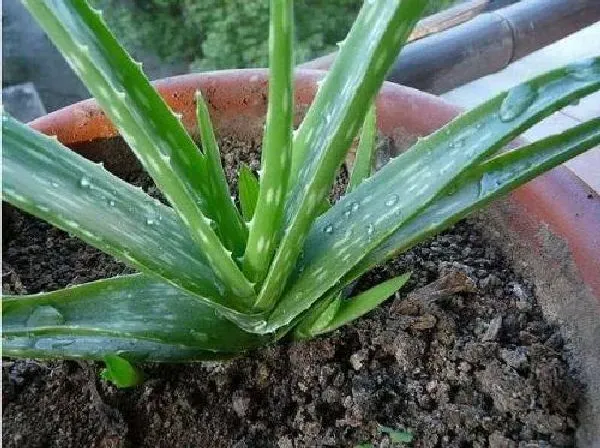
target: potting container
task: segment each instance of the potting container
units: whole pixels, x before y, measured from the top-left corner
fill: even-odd
[[[569,343],[573,357],[571,363],[587,387],[584,400],[580,407],[578,438],[579,446],[600,446],[600,316],[600,200],[597,194],[566,169],[559,167],[522,187],[477,215],[483,233],[498,245],[516,268],[534,282],[538,298],[547,319],[560,325],[563,335]],[[235,70],[180,76],[157,81],[156,87],[174,111],[183,115],[182,120],[189,132],[196,135],[194,93],[200,88],[209,105],[213,122],[220,136],[231,135],[238,139],[258,139],[262,133],[267,104],[267,72],[263,70]],[[135,160],[109,121],[93,100],[86,100],[40,118],[30,123],[33,128],[50,135],[56,135],[61,142],[94,161],[102,161],[107,169],[121,175],[136,166]],[[386,82],[377,101],[379,135],[385,138],[390,156],[408,149],[418,138],[439,128],[459,113],[458,109],[429,94]],[[315,70],[299,70],[296,75],[296,123],[300,120],[314,96],[317,82],[325,73]]]

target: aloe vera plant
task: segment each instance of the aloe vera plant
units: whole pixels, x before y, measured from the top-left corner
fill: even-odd
[[[269,101],[259,178],[244,166],[239,175],[239,211],[228,190],[208,109],[199,91],[196,98],[201,148],[196,146],[180,122],[108,30],[99,12],[90,8],[84,0],[22,0],[89,89],[170,203],[166,206],[61,145],[56,139],[39,134],[3,113],[3,200],[72,234],[137,269],[136,273],[30,296],[4,296],[2,302],[3,354],[15,357],[104,359],[107,365],[104,377],[124,386],[135,384],[141,377],[132,364],[142,361],[185,361],[229,358],[287,336],[302,339],[330,332],[372,310],[408,281],[409,272],[350,298],[348,286],[364,273],[536,176],[600,143],[600,117],[562,133],[514,150],[501,150],[516,136],[551,113],[600,88],[600,57],[545,73],[491,99],[418,142],[378,172],[371,172],[376,134],[374,99],[390,66],[428,2],[417,0],[367,0],[298,130],[293,131],[293,0],[271,0],[269,60],[270,64]],[[335,174],[362,126],[356,160],[346,195],[334,205],[326,202]]]

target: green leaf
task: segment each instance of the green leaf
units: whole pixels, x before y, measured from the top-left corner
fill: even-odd
[[[232,288],[236,296],[247,304],[254,301],[254,291],[211,227],[212,211],[217,210],[221,204],[207,202],[211,195],[206,193],[211,187],[206,181],[206,161],[179,121],[150,84],[139,66],[127,54],[107,28],[99,11],[92,10],[84,0],[23,0],[24,4],[42,27],[73,69],[120,131],[123,137],[178,214],[193,240],[204,252],[210,265],[219,277]]]
[[[114,384],[120,388],[129,388],[141,384],[143,381],[143,375],[141,371],[137,369],[125,359],[120,356],[108,354],[103,359],[106,366],[100,373],[101,378]]]
[[[216,220],[218,232],[225,246],[236,256],[242,256],[245,247],[247,235],[247,229],[233,201],[221,163],[220,154],[209,113],[206,103],[200,91],[196,91],[196,115],[206,162],[207,179],[203,181],[213,186],[210,190],[212,204],[220,204],[217,208],[211,212]]]
[[[414,437],[412,433],[407,431],[403,431],[388,427],[380,426],[378,431],[383,434],[388,434],[391,442],[396,443],[411,443]]]
[[[268,343],[273,338],[246,332],[196,297],[142,273],[102,280],[48,293],[26,296],[5,296],[2,301],[3,351],[5,356],[52,358],[56,357],[65,358],[103,359],[106,355],[117,354],[125,357],[130,361],[175,361],[211,359],[242,352]]]
[[[191,237],[171,208],[166,206],[108,172],[102,166],[93,163],[61,145],[57,140],[38,133],[4,114],[2,118],[3,149],[2,156],[2,173],[3,199],[20,208],[78,237],[101,250],[145,272],[159,276],[169,282],[223,306],[239,310],[239,304],[228,291],[227,285],[217,278],[197,247],[189,243]]]
[[[332,290],[339,291],[343,286],[351,283],[374,267],[383,263],[429,237],[433,236],[466,216],[474,210],[481,208],[491,201],[516,188],[543,173],[599,144],[600,144],[600,117],[570,129],[559,135],[552,136],[515,150],[503,153],[485,161],[455,180],[428,208],[402,226],[375,250],[364,257]],[[307,313],[312,313],[327,299],[320,299]]]
[[[372,104],[365,118],[358,147],[356,153],[356,157],[347,189],[347,194],[351,191],[366,179],[371,176],[373,165],[373,160],[375,152],[377,132],[376,121],[376,109],[375,104]]]
[[[297,267],[297,276],[270,316],[264,332],[288,323],[336,284],[356,264],[404,224],[427,208],[431,202],[459,176],[501,148],[526,129],[558,109],[600,88],[600,57],[581,64],[564,67],[535,78],[516,88],[519,95],[503,93],[480,106],[462,115],[435,133],[421,140],[408,151],[399,156],[337,203],[314,224],[304,245],[303,257]],[[519,114],[505,112],[518,104]],[[435,223],[426,223],[426,229],[435,227]]]
[[[260,308],[268,309],[279,299],[287,283],[288,278],[294,267],[309,230],[334,181],[335,175],[363,120],[364,116],[381,85],[388,70],[428,2],[420,0],[375,0],[365,2],[332,67],[328,73],[294,139],[292,155],[293,159],[291,176],[298,179],[286,204],[286,221],[283,237],[275,255],[257,302]]]
[[[38,133],[4,114],[2,118],[3,147],[2,156],[2,173],[3,199],[16,206],[78,237],[101,250],[149,274],[157,276],[196,295],[196,298],[214,306],[244,328],[251,329],[262,324],[264,316],[248,314],[226,284],[217,278],[198,248],[190,244],[190,237],[171,208],[163,205],[143,192],[107,172],[101,165],[97,165],[62,146],[57,140]]]
[[[294,326],[293,335],[294,339],[298,340],[314,338],[319,332],[329,324],[337,312],[341,303],[342,291],[336,291],[326,298],[321,300],[302,316],[298,324]]]
[[[242,163],[239,173],[238,187],[240,204],[243,217],[246,221],[250,221],[254,214],[259,191],[259,182],[247,164]]]
[[[314,334],[320,334],[330,332],[362,316],[377,307],[402,287],[407,282],[410,277],[411,273],[406,273],[375,286],[366,291],[348,299],[342,300],[337,311],[331,320],[326,325],[316,330]]]
[[[373,251],[365,256],[344,278],[341,283],[348,283],[380,264],[429,237],[445,229],[475,210],[481,208],[493,200],[522,185],[543,173],[599,144],[600,144],[600,117],[567,130],[561,134],[548,137],[521,148],[500,154],[484,162],[463,175],[444,191],[422,212],[399,228]]]
[[[249,224],[249,235],[243,262],[243,270],[252,281],[260,285],[266,274],[279,240],[291,161],[291,149],[294,107],[293,100],[293,66],[294,62],[293,41],[293,0],[271,0],[270,5],[269,52],[270,73],[267,118],[261,159],[260,187],[256,210]]]

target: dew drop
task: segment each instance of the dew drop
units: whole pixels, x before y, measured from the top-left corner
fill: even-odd
[[[324,227],[324,232],[330,234],[333,232],[333,226],[332,224],[328,224],[328,225]]]
[[[80,180],[79,185],[84,188],[89,188],[91,185],[90,181],[87,177],[83,176]]]
[[[501,181],[495,176],[485,172],[480,181],[479,186],[479,194],[480,198],[486,196],[497,189]]]
[[[355,201],[351,203],[351,210],[354,212],[358,210],[359,208],[359,203]]]
[[[57,188],[59,185],[57,182],[51,182],[52,187]]]
[[[593,59],[588,61],[575,63],[568,66],[568,71],[571,76],[575,79],[585,81],[596,75],[598,71],[598,67],[595,66]]]
[[[113,207],[115,206],[115,202],[114,200],[110,200],[109,203],[110,206]]]
[[[399,198],[398,195],[394,194],[393,193],[385,203],[386,206],[391,207],[395,205],[398,201]]]
[[[31,327],[56,326],[64,323],[64,318],[62,314],[55,308],[49,305],[44,305],[38,307],[32,312],[27,321],[26,326]]]
[[[501,121],[506,122],[512,121],[524,113],[531,105],[537,97],[537,91],[527,84],[522,84],[510,90],[504,99],[501,105],[499,115]]]
[[[155,221],[151,218],[147,218],[146,220],[146,224],[149,225],[154,225]]]
[[[367,227],[367,234],[369,237],[373,234],[374,230],[374,226],[371,224],[370,223]]]

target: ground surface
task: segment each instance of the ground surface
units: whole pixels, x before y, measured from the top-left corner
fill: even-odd
[[[365,441],[381,447],[393,445],[390,436],[382,433],[382,425],[402,432],[395,437],[412,438],[415,447],[529,447],[572,446],[579,387],[569,374],[560,333],[543,321],[529,283],[515,274],[493,247],[487,244],[468,222],[462,222],[447,232],[419,246],[362,279],[357,288],[362,289],[392,275],[413,270],[412,280],[398,296],[353,325],[320,339],[302,343],[284,343],[227,363],[143,366],[148,381],[133,390],[119,390],[98,380],[99,365],[62,362],[8,361],[3,363],[3,445],[7,447],[193,447],[287,447],[356,446]],[[128,272],[127,268],[70,236],[28,216],[10,211],[5,225],[3,280],[4,291],[23,295]],[[227,150],[224,157],[230,175],[240,159],[257,166],[255,152],[249,147],[226,141],[225,148],[238,148],[238,156]]]

